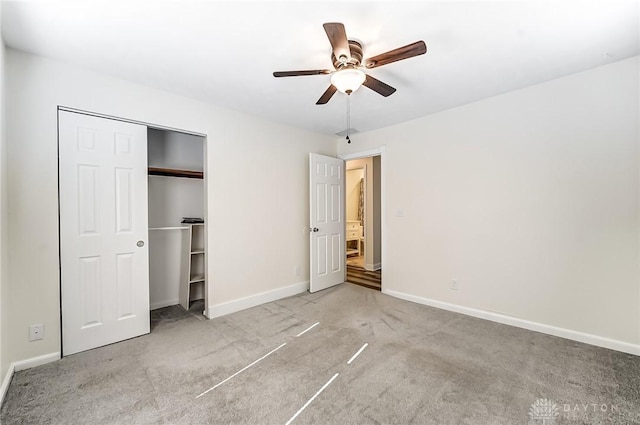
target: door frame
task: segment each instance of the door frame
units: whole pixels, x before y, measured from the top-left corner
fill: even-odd
[[[203,138],[203,170],[205,170],[203,177],[203,185],[205,229],[205,236],[209,230],[208,221],[208,174],[207,169],[208,135],[203,133],[187,130],[131,119],[104,114],[60,105],[56,107],[56,114],[57,128],[59,129],[59,113],[61,111],[76,113],[99,118],[107,119],[141,125],[151,128],[164,131],[171,131],[201,137]],[[57,221],[58,233],[58,260],[60,299],[58,305],[59,311],[60,347],[62,352],[62,331],[62,288],[61,255],[60,220],[60,168],[59,161],[56,161],[58,184],[58,217]],[[208,258],[207,259],[204,266],[205,280],[204,290],[205,306],[204,315],[209,319],[208,305],[209,307],[209,285]],[[59,130],[56,135],[58,158],[60,154],[60,145]],[[205,237],[205,252],[210,252],[208,245],[208,237]]]
[[[386,168],[385,158],[386,146],[384,145],[379,146],[379,147],[363,151],[340,154],[337,157],[345,161],[361,159],[377,156],[380,156],[380,195],[380,211],[381,215],[380,220],[380,230],[381,268],[383,268],[386,263],[386,188]],[[385,294],[384,282],[384,278],[381,283],[381,292]]]

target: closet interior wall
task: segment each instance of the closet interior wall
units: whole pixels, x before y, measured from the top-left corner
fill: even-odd
[[[188,247],[184,246],[188,227],[181,223],[183,217],[204,217],[204,182],[202,178],[192,178],[150,174],[148,178],[149,227],[150,307],[154,309],[179,304],[179,288],[184,277],[183,254]],[[174,170],[203,171],[204,157],[204,138],[177,132],[148,128],[148,167]],[[190,300],[204,299],[204,282],[200,285],[194,285],[191,292]]]

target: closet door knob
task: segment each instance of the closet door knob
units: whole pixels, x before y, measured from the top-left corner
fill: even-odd
[[[315,227],[311,230],[314,232],[318,232],[319,230],[319,228]]]
[[[143,247],[144,245],[144,241],[140,240],[138,241],[137,242],[137,246],[139,247]]]

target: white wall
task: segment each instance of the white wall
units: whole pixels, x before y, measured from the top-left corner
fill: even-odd
[[[183,251],[186,247],[185,239],[187,230],[180,230],[173,228],[164,230],[154,229],[149,231],[148,241],[149,253],[149,301],[151,310],[155,309],[179,304],[179,289],[183,274],[181,269],[182,265]]]
[[[582,333],[627,344],[640,354],[639,197],[639,78],[637,57],[439,113],[397,126],[358,135],[351,145],[337,144],[341,155],[385,146],[383,184],[385,194],[384,289],[398,296],[505,315],[574,332],[575,337]],[[452,278],[459,282],[459,291],[449,290]],[[404,217],[396,216],[397,210],[404,210]]]
[[[6,296],[8,284],[8,279],[7,242],[7,188],[6,168],[7,170],[6,150],[7,140],[6,136],[5,101],[5,50],[4,41],[1,36],[2,32],[1,24],[2,20],[2,2],[0,2],[0,386],[2,383],[10,366],[9,356],[7,355],[8,345],[8,318],[7,313],[8,297]],[[0,393],[0,402],[2,399],[3,394]]]
[[[204,217],[204,183],[202,179],[182,178],[149,175],[148,180],[149,216],[149,227],[181,226],[182,217]]]
[[[204,138],[199,136],[171,131],[148,128],[148,166],[153,167],[181,169],[197,171],[202,171],[204,163]]]
[[[208,176],[206,215],[208,237],[209,307],[260,293],[272,291],[308,280],[308,232],[302,232],[308,225],[308,152],[336,155],[332,138],[299,130],[154,89],[93,73],[9,49],[6,53],[7,65],[8,182],[10,223],[9,234],[11,271],[8,290],[11,301],[8,314],[11,324],[6,340],[9,344],[8,360],[26,359],[59,351],[59,301],[56,107],[60,105],[207,134],[205,171]],[[45,323],[45,340],[27,343],[28,326],[34,323]],[[294,274],[295,265],[301,268],[300,277]]]

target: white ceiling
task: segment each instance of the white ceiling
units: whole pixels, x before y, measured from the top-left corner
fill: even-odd
[[[344,22],[348,37],[364,42],[365,58],[420,40],[427,42],[427,54],[371,70],[369,74],[398,89],[387,99],[363,87],[351,96],[352,127],[362,132],[384,127],[485,98],[634,56],[639,54],[639,1],[523,1],[335,2],[233,1],[65,1],[2,2],[3,36],[7,46],[59,60],[316,132],[333,134],[346,129],[346,96],[338,92],[326,106],[314,105],[329,84],[330,75],[273,78],[272,71],[331,68],[331,48],[322,26],[325,22]]]

